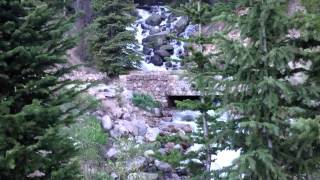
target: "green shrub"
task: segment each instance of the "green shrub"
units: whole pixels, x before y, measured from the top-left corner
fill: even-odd
[[[149,95],[143,94],[133,94],[133,96],[132,101],[134,105],[143,109],[146,110],[150,111],[151,109],[155,108],[159,108],[160,106],[160,102],[159,102],[155,100],[154,99],[154,98]]]
[[[301,0],[302,5],[311,13],[319,13],[320,9],[320,5],[319,0]]]
[[[182,152],[178,151],[180,150],[175,149],[173,150],[167,154],[166,155],[162,155],[160,152],[156,152],[154,156],[157,159],[161,161],[166,162],[174,166],[174,167],[178,167],[180,166],[180,162],[184,160],[185,158],[182,153]]]
[[[107,174],[104,173],[106,169],[105,162],[101,154],[101,146],[107,143],[107,136],[101,127],[100,123],[95,117],[87,116],[83,116],[77,120],[76,124],[73,125],[67,128],[63,129],[63,133],[71,138],[75,142],[74,144],[77,148],[79,153],[78,154],[77,159],[81,162],[81,166],[82,172],[84,179],[107,179]],[[91,170],[94,169],[94,171]]]

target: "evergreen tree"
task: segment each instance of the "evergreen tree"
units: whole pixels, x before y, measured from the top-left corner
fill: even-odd
[[[210,141],[215,147],[214,151],[221,149],[241,150],[241,156],[234,161],[233,165],[214,172],[215,178],[222,179],[311,179],[313,174],[319,170],[320,143],[318,138],[320,134],[319,103],[319,48],[319,14],[297,13],[290,18],[287,14],[287,0],[242,0],[233,11],[227,9],[212,17],[212,21],[223,21],[225,26],[224,32],[218,33],[211,38],[201,38],[196,42],[209,43],[217,46],[217,51],[213,53],[211,57],[206,58],[200,53],[193,55],[194,68],[189,69],[189,73],[202,91],[206,90],[213,97],[219,94],[223,95],[221,108],[222,112],[228,112],[229,116],[226,121],[219,121],[215,120],[211,123],[215,130]]]
[[[71,19],[66,19],[61,16],[62,13],[57,13],[58,7],[53,6],[54,0],[49,6],[43,1],[0,0],[0,89],[0,179],[26,179],[30,178],[43,179],[79,179],[79,171],[78,164],[73,158],[76,152],[73,142],[67,137],[61,135],[60,129],[66,125],[72,123],[76,115],[68,113],[77,107],[68,105],[77,94],[72,88],[64,88],[69,84],[74,83],[67,80],[61,80],[62,75],[68,72],[69,68],[62,66],[66,61],[65,51],[74,46],[74,40],[65,36],[66,31],[71,27]]]
[[[138,57],[135,50],[135,43],[134,32],[127,30],[127,27],[130,27],[134,20],[133,16],[131,15],[134,9],[134,3],[130,0],[93,0],[93,6],[97,13],[97,17],[94,21],[92,29],[93,33],[91,40],[91,44],[92,52],[96,66],[101,70],[105,72],[111,76],[118,75],[124,73],[128,70],[133,68],[138,65]]]

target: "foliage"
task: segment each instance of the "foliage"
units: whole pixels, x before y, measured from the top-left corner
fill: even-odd
[[[311,13],[319,13],[320,11],[320,4],[318,0],[301,0],[302,5]]]
[[[113,172],[117,174],[120,178],[121,179],[126,179],[129,173],[133,173],[128,171],[127,167],[127,163],[129,162],[136,157],[139,157],[144,156],[144,152],[148,150],[152,150],[158,145],[155,143],[143,144],[139,144],[133,139],[128,139],[120,138],[122,139],[117,139],[117,140],[114,145],[117,149],[119,153],[117,154],[117,158],[115,161],[109,160],[107,161],[107,165],[110,172],[110,173]],[[137,172],[141,170],[139,169],[134,169],[136,170],[131,170]]]
[[[85,179],[107,179],[108,175],[104,172],[106,171],[105,161],[101,153],[101,147],[107,143],[107,138],[106,134],[101,127],[100,123],[96,118],[88,116],[84,116],[79,118],[75,124],[67,128],[64,128],[62,132],[65,135],[69,137],[74,141],[76,146],[78,150],[78,154],[77,157],[80,161],[82,169],[82,173]],[[92,171],[93,168],[96,171]]]
[[[0,0],[0,67],[0,175],[1,179],[26,179],[35,175],[37,179],[80,179],[78,163],[75,159],[76,150],[71,139],[60,134],[60,128],[71,124],[83,109],[79,107],[79,113],[73,114],[68,113],[77,108],[78,103],[65,109],[61,108],[79,94],[74,88],[67,88],[68,85],[77,83],[67,80],[62,80],[61,77],[71,69],[64,66],[66,62],[65,52],[74,46],[74,39],[65,35],[72,25],[71,19],[62,16],[58,7],[52,6],[56,3],[47,5],[44,1],[37,1]]]
[[[159,152],[156,152],[154,156],[157,159],[161,161],[166,162],[174,166],[174,167],[178,167],[180,166],[180,162],[186,158],[182,155],[182,151],[181,153],[180,150],[175,149],[173,150],[168,153],[164,155]]]
[[[158,142],[162,144],[170,142],[174,142],[176,144],[181,144],[183,142],[187,143],[191,143],[192,140],[187,136],[185,137],[180,136],[182,135],[175,134],[173,135],[159,136],[158,135],[156,139],[157,141]]]
[[[92,35],[90,39],[91,49],[96,67],[105,72],[110,76],[113,76],[125,73],[127,71],[136,67],[139,63],[139,58],[135,50],[136,46],[133,32],[126,29],[128,27],[130,27],[134,20],[133,16],[131,14],[134,8],[132,1],[128,0],[108,0],[104,1],[98,0],[91,1],[97,13],[97,17],[94,21],[91,27]]]
[[[287,16],[287,1],[266,0],[241,0],[234,11],[227,11],[212,17],[211,21],[224,22],[225,28],[223,32],[217,33],[212,37],[195,37],[193,42],[201,46],[208,44],[218,45],[218,51],[205,55],[200,51],[194,53],[188,60],[195,65],[189,69],[188,74],[196,84],[198,89],[210,99],[214,99],[217,94],[223,94],[222,103],[219,108],[221,112],[226,112],[230,115],[226,121],[219,121],[214,116],[210,122],[213,136],[209,137],[209,143],[215,146],[210,149],[214,153],[218,150],[228,149],[233,150],[241,150],[241,155],[232,165],[213,172],[215,179],[310,179],[312,174],[318,171],[319,163],[319,125],[319,102],[320,93],[319,88],[319,51],[316,47],[320,44],[318,24],[313,22],[320,16],[313,14],[304,14],[298,13],[291,17]],[[299,73],[303,78],[298,81],[294,81],[293,77]],[[230,35],[236,34],[240,32],[239,37]],[[292,64],[301,65],[293,68]],[[311,63],[310,68],[304,65]],[[217,110],[216,106],[211,108]]]
[[[134,105],[143,109],[146,110],[150,111],[151,110],[154,108],[159,108],[160,106],[160,102],[156,101],[152,96],[145,94],[133,94],[132,101]]]

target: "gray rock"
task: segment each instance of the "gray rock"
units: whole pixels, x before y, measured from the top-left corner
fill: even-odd
[[[155,55],[152,57],[151,58],[150,62],[155,65],[158,66],[162,66],[163,64],[163,60],[159,55]]]
[[[180,178],[179,175],[174,173],[170,174],[169,174],[165,176],[165,180],[181,180],[181,176]]]
[[[106,155],[107,158],[111,159],[115,158],[118,154],[118,150],[115,148],[113,147],[109,149]]]
[[[175,28],[178,34],[182,33],[185,30],[189,23],[189,18],[186,16],[181,17],[177,22],[176,21]]]
[[[164,45],[160,47],[160,50],[164,50],[170,53],[171,54],[175,53],[174,52],[174,48],[173,45],[169,45],[171,44],[167,45]]]
[[[171,68],[173,66],[172,62],[169,61],[165,63],[165,67],[167,68]]]
[[[117,129],[112,129],[110,132],[110,136],[114,138],[120,138],[122,136],[121,132]]]
[[[113,125],[113,123],[111,119],[108,115],[104,115],[106,116],[103,116],[101,121],[103,129],[107,131],[111,129],[112,129]]]
[[[160,108],[155,108],[154,107],[153,112],[156,117],[162,117],[162,112]]]
[[[161,32],[159,28],[151,28],[150,31],[150,35],[153,35]]]
[[[172,172],[172,168],[171,165],[165,162],[159,161],[160,160],[155,160],[155,165],[160,171],[167,172]]]
[[[144,156],[146,157],[150,157],[156,153],[152,150],[148,150],[144,152]]]
[[[168,51],[164,50],[160,50],[162,49],[155,51],[155,55],[156,54],[164,58],[165,57],[170,57],[171,55]]]
[[[152,51],[152,49],[145,47],[143,47],[143,54],[148,55],[150,55]]]
[[[136,157],[128,161],[126,164],[127,171],[131,172],[141,170],[147,163],[147,158],[142,156],[137,156],[139,157]]]
[[[167,43],[168,41],[169,35],[169,31],[165,31],[163,32],[157,33],[149,36],[144,39],[143,40],[143,45],[149,48],[157,49],[161,46]]]
[[[145,137],[147,141],[152,142],[156,141],[156,139],[160,132],[159,128],[153,128],[149,127],[147,130]]]
[[[138,131],[136,135],[137,136],[144,136],[147,132],[147,128],[148,128],[145,122],[146,121],[137,120],[135,120],[131,122],[137,129]]]
[[[147,173],[143,172],[140,172],[136,173],[132,173],[128,175],[127,179],[130,180],[157,180],[159,176],[157,175],[159,174],[153,173]]]
[[[146,24],[153,26],[157,26],[161,23],[162,19],[160,15],[156,14],[152,14],[151,16],[146,19]]]

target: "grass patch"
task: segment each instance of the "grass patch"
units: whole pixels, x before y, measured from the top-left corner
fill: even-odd
[[[132,101],[132,103],[136,106],[145,110],[150,111],[154,108],[159,108],[160,106],[160,102],[156,101],[152,96],[146,94],[136,93],[137,94],[133,94]]]
[[[83,116],[78,119],[76,123],[69,127],[64,129],[65,133],[74,141],[74,145],[78,148],[78,154],[77,158],[80,162],[83,175],[85,179],[110,179],[110,177],[106,172],[106,168],[105,161],[101,153],[101,147],[106,144],[108,139],[106,134],[101,127],[100,123],[95,117],[89,116]]]

